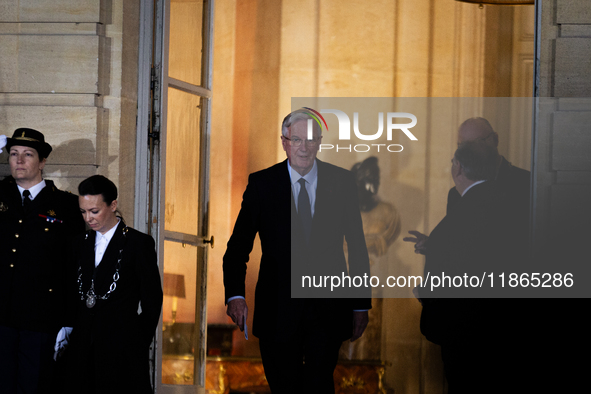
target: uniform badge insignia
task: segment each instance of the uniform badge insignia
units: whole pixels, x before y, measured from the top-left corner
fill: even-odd
[[[8,207],[3,204],[5,203],[1,202],[0,203],[0,212],[4,212],[8,210]]]
[[[56,222],[59,223],[63,223],[63,221],[54,217],[56,216],[54,211],[53,210],[49,210],[48,213],[49,216],[39,214],[38,216],[45,219],[48,222],[52,223]]]

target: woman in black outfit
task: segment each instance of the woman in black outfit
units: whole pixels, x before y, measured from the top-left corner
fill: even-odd
[[[67,358],[70,363],[68,384],[72,392],[100,394],[107,393],[152,393],[149,374],[149,348],[160,316],[163,296],[153,237],[129,228],[117,214],[117,187],[108,179],[97,174],[85,180],[79,186],[79,204],[82,215],[91,230],[79,238],[74,251],[74,262],[78,265],[75,325],[71,333]]]

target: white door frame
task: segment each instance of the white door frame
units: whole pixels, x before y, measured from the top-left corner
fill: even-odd
[[[204,0],[202,72],[202,86],[196,86],[168,77],[168,53],[170,0],[141,0],[138,65],[138,108],[137,129],[134,227],[153,236],[156,241],[160,273],[163,274],[163,253],[164,239],[176,241],[175,234],[164,230],[164,189],[166,158],[167,91],[171,87],[201,97],[200,148],[199,226],[198,236],[193,242],[184,240],[199,247],[197,262],[197,278],[198,286],[196,308],[197,326],[194,379],[194,385],[176,386],[162,384],[162,347],[158,345],[162,331],[162,321],[161,317],[150,356],[152,381],[156,392],[169,393],[205,393],[205,367],[207,320],[206,301],[207,269],[207,251],[212,239],[209,234],[209,165],[212,73],[213,59],[213,18],[214,0]]]

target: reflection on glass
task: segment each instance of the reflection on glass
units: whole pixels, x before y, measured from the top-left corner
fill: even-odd
[[[169,76],[176,79],[200,86],[201,85],[202,41],[203,0],[172,0],[170,8],[170,35],[169,58]]]
[[[200,128],[200,98],[173,88],[168,88],[168,106],[169,110],[167,126],[166,177],[165,230],[197,235],[198,223],[199,164],[200,160],[199,150]]]
[[[163,330],[162,349],[163,353],[162,372],[162,383],[178,385],[194,385],[194,363],[195,343],[194,338],[196,291],[195,285],[196,281],[196,275],[197,247],[170,241],[164,241],[164,266],[163,287],[165,295],[163,305]]]

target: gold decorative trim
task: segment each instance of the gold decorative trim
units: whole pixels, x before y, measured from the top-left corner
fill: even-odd
[[[208,394],[225,394],[226,388],[225,382],[226,374],[226,369],[222,363],[221,362],[219,366],[218,381],[218,386],[217,390],[208,390]]]
[[[11,139],[16,140],[22,140],[29,141],[33,142],[44,143],[44,142],[37,139],[32,138],[28,137],[24,137],[24,131],[23,134],[21,137],[15,137]]]
[[[353,374],[353,375],[348,376],[342,378],[341,385],[340,383],[341,388],[347,388],[364,389],[365,385],[366,384],[364,380],[358,377]]]
[[[383,377],[385,372],[385,368],[383,367],[377,369],[378,379],[378,389],[380,394],[387,394],[387,392],[384,386],[383,381]]]

